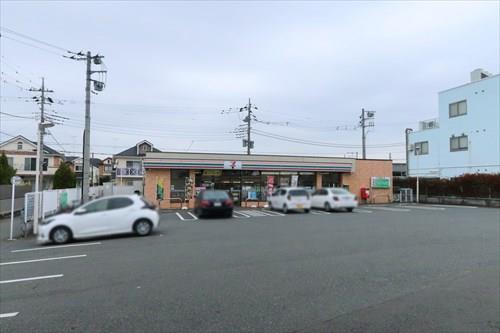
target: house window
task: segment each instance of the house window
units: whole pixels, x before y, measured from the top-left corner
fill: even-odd
[[[467,105],[466,100],[462,100],[464,101],[461,101],[449,104],[449,117],[451,118],[466,115],[467,113]]]
[[[36,171],[36,158],[25,158],[24,169],[26,171]]]
[[[47,171],[48,167],[48,158],[44,158],[43,163],[43,171]]]
[[[8,165],[12,167],[13,167],[13,157],[7,157]]]
[[[111,172],[112,170],[112,166],[110,165],[105,165],[104,167],[104,171],[107,172]]]
[[[450,150],[451,152],[460,151],[464,151],[468,150],[468,136],[466,135],[461,135],[463,136],[455,137],[451,137],[450,140]]]
[[[75,165],[75,171],[80,172],[82,171],[82,165]]]
[[[136,169],[140,169],[141,167],[141,162],[139,161],[126,161],[126,167],[129,168]]]
[[[17,150],[22,150],[23,148],[23,142],[19,141],[18,143],[17,141]]]
[[[414,151],[415,155],[426,155],[429,153],[428,146],[428,141],[423,141],[425,142],[416,142]]]

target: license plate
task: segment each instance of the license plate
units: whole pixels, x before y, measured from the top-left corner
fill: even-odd
[[[222,204],[219,202],[215,202],[214,205],[214,207],[220,207]]]
[[[297,204],[297,208],[300,209],[304,208],[303,207],[303,205],[301,204]]]

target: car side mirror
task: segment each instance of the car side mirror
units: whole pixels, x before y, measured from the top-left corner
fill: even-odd
[[[88,212],[87,211],[85,208],[79,208],[75,210],[74,215],[82,215]]]

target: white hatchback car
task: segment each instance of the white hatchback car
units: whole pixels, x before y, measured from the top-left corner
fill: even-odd
[[[137,195],[117,195],[102,198],[92,201],[76,209],[70,213],[57,215],[47,218],[40,223],[38,233],[38,243],[46,243],[51,241],[57,244],[65,243],[73,239],[77,239],[90,237],[134,232],[140,236],[144,236],[148,235],[159,226],[159,215],[156,207]]]
[[[277,209],[281,210],[286,213],[291,210],[302,210],[307,213],[311,210],[311,201],[310,196],[306,189],[302,188],[280,188],[274,192],[270,198],[269,203],[270,209]]]
[[[312,208],[321,208],[327,211],[341,209],[345,209],[350,212],[352,212],[354,208],[358,207],[358,202],[356,196],[345,189],[341,188],[322,188],[313,192],[312,197]]]

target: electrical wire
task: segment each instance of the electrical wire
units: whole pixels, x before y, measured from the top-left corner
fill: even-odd
[[[7,27],[1,27],[0,25],[0,30],[3,30],[8,33],[16,35],[23,38],[28,39],[34,42],[45,45],[46,46],[61,50],[61,51],[68,52],[69,54],[70,51],[69,50],[64,48],[35,38],[21,33],[15,31],[11,29],[5,28]]]
[[[35,119],[35,117],[31,117],[23,116],[16,115],[4,112],[0,112],[0,114],[2,114],[8,116],[17,118],[30,119]]]
[[[16,39],[0,34],[1,39],[2,38],[5,38],[27,46],[29,46],[52,54],[63,57],[62,56],[62,54],[37,46],[33,44],[29,43]]]

